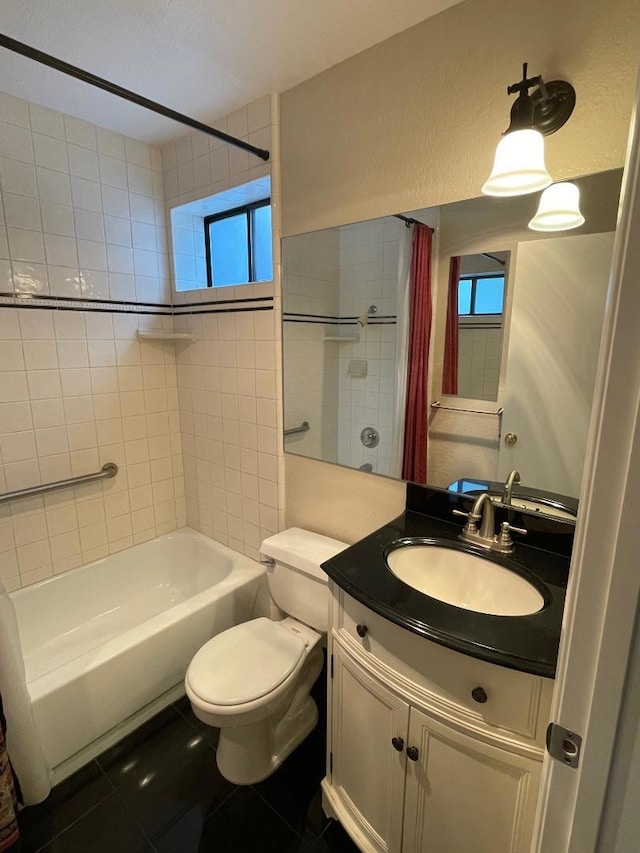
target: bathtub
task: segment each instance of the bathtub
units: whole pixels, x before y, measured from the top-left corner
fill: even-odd
[[[182,694],[183,678],[192,656],[212,636],[255,615],[266,594],[266,576],[262,565],[192,530],[185,529],[158,538],[13,593],[35,723],[56,783]]]

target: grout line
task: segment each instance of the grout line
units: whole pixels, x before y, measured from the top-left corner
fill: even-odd
[[[208,814],[202,824],[203,831],[204,831],[204,827],[219,810],[231,797],[235,795],[238,790],[240,786],[236,785],[220,802],[212,812]]]
[[[117,791],[112,786],[112,790],[107,793],[97,801],[89,808],[59,831],[53,835],[40,847],[36,848],[35,853],[39,853],[44,850],[55,840],[65,833],[97,808]],[[112,783],[108,779],[110,786]],[[102,768],[99,769],[103,772]]]
[[[134,825],[140,832],[143,836],[153,851],[157,853],[156,848],[153,842],[130,808],[125,797],[121,795],[120,789],[116,789],[114,792],[116,797],[122,804],[127,814],[128,814]],[[181,816],[185,813],[183,812]]]

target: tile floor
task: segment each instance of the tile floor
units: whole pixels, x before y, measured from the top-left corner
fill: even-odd
[[[243,853],[250,851],[281,853],[358,853],[339,824],[327,820],[322,811],[320,785],[324,772],[325,746],[322,695],[317,696],[321,717],[318,727],[270,778],[251,787],[238,787],[224,780],[218,772],[215,757],[217,732],[196,720],[186,698],[167,708],[149,722],[55,788],[45,803],[23,810],[20,819],[24,853],[213,853]],[[322,677],[313,694],[322,693]]]

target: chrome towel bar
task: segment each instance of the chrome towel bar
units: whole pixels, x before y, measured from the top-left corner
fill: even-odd
[[[504,412],[502,406],[495,411],[486,411],[474,409],[450,406],[443,405],[438,399],[429,404],[432,409],[441,409],[469,413],[493,415],[494,416],[502,416]]]
[[[300,426],[284,430],[284,436],[287,436],[295,434],[307,432],[310,429],[310,425],[308,421],[304,421]]]
[[[23,489],[5,493],[0,495],[0,504],[23,498],[35,496],[71,486],[83,484],[99,480],[108,479],[114,477],[118,471],[118,466],[114,463],[105,463],[100,471],[46,484],[39,485]]]

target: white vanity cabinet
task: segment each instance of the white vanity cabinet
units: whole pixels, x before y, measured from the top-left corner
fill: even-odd
[[[329,639],[332,674],[329,680],[329,726],[327,776],[323,783],[323,800],[326,812],[340,820],[362,851],[380,853],[525,853],[529,850],[552,690],[552,681],[487,663],[438,645],[387,621],[333,586],[331,629]]]

